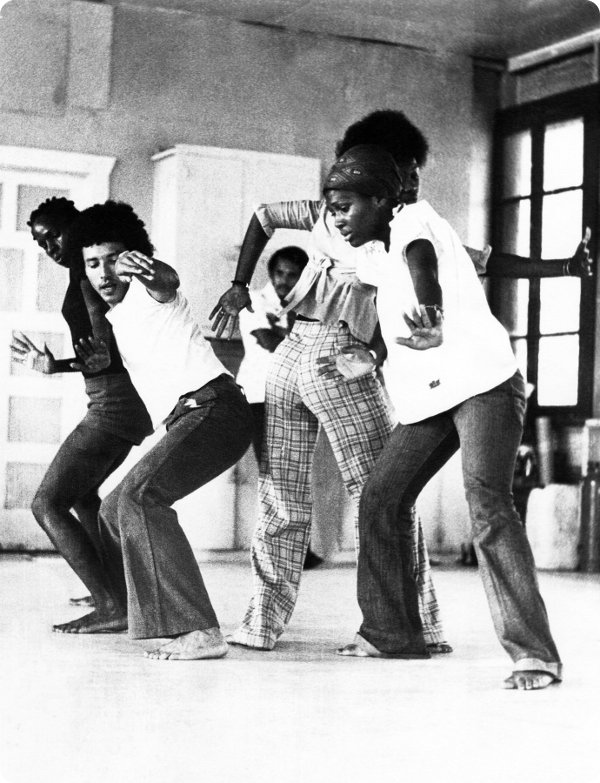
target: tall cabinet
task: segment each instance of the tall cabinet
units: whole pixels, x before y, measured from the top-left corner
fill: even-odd
[[[254,209],[261,202],[319,198],[320,182],[320,163],[318,159],[240,150],[184,145],[177,145],[154,156],[154,193],[152,227],[152,238],[160,257],[175,267],[180,275],[183,289],[203,327],[208,325],[208,316],[222,292],[228,288],[233,277],[243,236]],[[269,256],[278,247],[289,244],[306,246],[307,233],[299,231],[277,231],[264,253]],[[265,264],[259,264],[252,285],[258,287],[266,282]]]
[[[241,150],[185,145],[177,145],[154,156],[154,180],[152,236],[159,257],[175,267],[181,279],[182,288],[206,334],[210,334],[209,314],[233,278],[242,239],[255,207],[262,202],[320,198],[320,163],[318,159]],[[177,508],[182,524],[195,550],[224,550],[247,546],[250,532],[256,520],[256,468],[250,452],[241,463],[182,501]],[[308,232],[279,230],[267,246],[264,257],[269,257],[276,248],[290,244],[306,247]],[[215,341],[215,351],[235,371],[241,357],[241,344],[234,336],[233,342]],[[261,287],[267,281],[266,264],[260,262],[257,267],[252,286]]]

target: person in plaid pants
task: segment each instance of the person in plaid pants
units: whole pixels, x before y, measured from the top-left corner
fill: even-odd
[[[230,641],[259,649],[272,649],[292,615],[298,593],[303,559],[309,537],[311,513],[310,471],[318,427],[322,426],[328,437],[346,487],[357,508],[361,490],[395,423],[384,391],[374,369],[385,359],[385,346],[378,338],[374,288],[359,281],[356,275],[357,255],[328,219],[321,201],[261,205],[253,215],[242,247],[234,281],[211,314],[218,336],[234,323],[238,313],[249,304],[247,286],[262,251],[275,228],[299,228],[311,231],[310,262],[288,300],[287,309],[296,313],[294,329],[275,352],[267,381],[265,445],[261,459],[259,484],[260,518],[251,544],[255,592],[242,623]],[[430,652],[451,652],[451,647],[445,642],[420,521],[414,518],[414,563],[423,627]],[[326,371],[330,356],[358,348],[372,349],[375,358],[362,377],[346,379]],[[424,163],[428,145],[418,130],[408,121],[396,130],[412,142],[418,164]]]
[[[357,506],[363,486],[395,425],[382,387],[374,372],[350,381],[324,378],[319,372],[319,360],[357,344],[346,324],[325,325],[320,322],[299,320],[291,334],[277,350],[267,379],[266,450],[261,461],[259,490],[260,518],[252,541],[252,564],[256,589],[244,619],[230,641],[252,647],[272,649],[292,614],[297,597],[304,556],[309,539],[312,504],[310,487],[312,459],[319,425],[325,430],[347,489]],[[420,522],[415,521],[414,560],[424,631],[431,650],[447,651]]]

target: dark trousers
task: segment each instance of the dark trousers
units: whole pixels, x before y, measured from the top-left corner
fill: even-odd
[[[393,432],[365,486],[360,504],[359,532],[358,597],[363,616],[361,634],[381,651],[391,654],[423,653],[425,648],[418,608],[413,563],[413,506],[422,488],[460,446],[464,481],[480,571],[498,639],[513,661],[533,660],[548,663],[548,671],[557,672],[559,659],[550,631],[545,607],[539,591],[533,558],[522,523],[514,507],[511,490],[516,453],[520,442],[525,405],[524,385],[521,375],[517,374],[495,388],[467,400],[451,410],[415,424],[399,425]]]
[[[193,552],[172,508],[173,504],[216,477],[239,460],[250,444],[252,433],[252,420],[249,406],[242,392],[229,376],[220,376],[197,391],[182,398],[168,420],[166,434],[132,469],[123,480],[103,502],[100,513],[100,531],[104,552],[104,561],[116,590],[127,597],[129,632],[133,639],[177,635],[194,630],[216,627],[218,623]]]
[[[253,420],[253,432],[252,443],[257,463],[260,464],[262,450],[264,439],[265,417],[265,403],[263,402],[250,404]]]
[[[58,523],[64,516],[72,521],[73,530],[77,531],[77,523],[69,510],[74,509],[83,528],[95,549],[99,551],[98,528],[98,514],[101,503],[98,491],[101,484],[122,464],[133,446],[131,442],[96,426],[90,416],[86,416],[65,439],[47,470],[32,502],[32,510],[35,518],[61,552],[61,541],[55,534]]]

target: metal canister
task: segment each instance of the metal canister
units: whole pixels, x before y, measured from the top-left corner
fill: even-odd
[[[600,572],[600,462],[589,462],[587,472],[582,481],[581,488],[581,511],[579,549],[579,570],[589,573],[595,573]]]

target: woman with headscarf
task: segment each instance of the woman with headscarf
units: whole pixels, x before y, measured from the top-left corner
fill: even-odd
[[[242,623],[231,638],[231,642],[262,649],[272,649],[291,617],[298,593],[303,559],[310,533],[311,513],[311,467],[318,427],[324,427],[345,485],[357,508],[363,486],[394,425],[393,414],[375,368],[385,358],[385,349],[379,338],[374,287],[362,283],[356,276],[357,253],[340,236],[322,202],[289,202],[260,205],[252,218],[242,246],[234,281],[211,314],[217,334],[221,334],[236,314],[250,303],[247,288],[260,254],[276,228],[303,228],[311,231],[308,265],[287,300],[286,310],[296,313],[294,328],[274,353],[267,380],[265,446],[259,472],[259,520],[253,536],[251,552],[255,591]],[[420,520],[415,519],[413,531],[415,575],[429,652],[451,652],[443,632]],[[347,378],[341,383],[324,375],[320,361],[342,351],[348,361]],[[351,359],[362,350],[369,358],[360,366]]]
[[[338,651],[343,655],[366,657],[422,658],[426,652],[413,576],[412,509],[421,489],[459,448],[479,567],[497,636],[514,663],[506,687],[538,690],[561,680],[561,662],[550,632],[546,610],[538,588],[534,562],[524,529],[514,506],[511,489],[516,456],[521,437],[525,407],[524,381],[516,365],[507,333],[491,313],[472,264],[453,229],[426,201],[400,206],[392,191],[400,191],[404,176],[386,150],[365,144],[350,149],[333,166],[323,185],[328,209],[346,242],[365,249],[364,264],[357,270],[361,279],[378,287],[377,310],[388,351],[388,387],[400,420],[366,483],[360,503],[359,530],[358,598],[364,619],[354,642]]]

